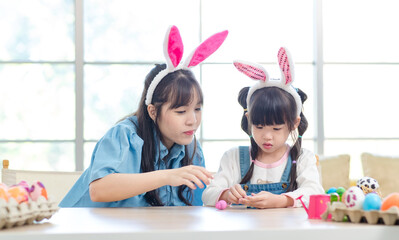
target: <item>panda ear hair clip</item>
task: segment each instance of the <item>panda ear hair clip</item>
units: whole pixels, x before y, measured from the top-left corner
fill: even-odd
[[[247,105],[249,108],[250,99],[253,93],[257,90],[266,87],[277,87],[282,89],[286,91],[291,94],[294,98],[296,102],[297,108],[297,114],[299,117],[302,110],[302,102],[300,97],[296,89],[292,85],[294,78],[294,65],[290,54],[286,48],[281,47],[278,52],[277,56],[280,69],[281,73],[281,78],[277,79],[271,79],[268,73],[260,64],[239,60],[233,62],[234,66],[241,72],[252,79],[257,81],[257,83],[251,87],[250,87],[247,98]]]
[[[189,70],[202,62],[216,51],[222,44],[225,40],[228,34],[227,30],[214,34],[199,45],[187,58],[182,64],[181,61],[183,54],[183,48],[184,50],[182,39],[179,31],[176,26],[170,26],[167,31],[165,37],[163,46],[167,67],[156,75],[150,85],[147,91],[145,103],[147,105],[151,104],[154,91],[156,87],[159,83],[167,74],[175,71],[180,69],[184,69]]]

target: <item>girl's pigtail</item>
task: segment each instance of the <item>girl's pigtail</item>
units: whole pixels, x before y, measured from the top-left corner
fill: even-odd
[[[291,183],[287,191],[292,191],[296,189],[297,189],[297,184],[296,180],[297,176],[297,162],[301,153],[302,143],[302,137],[305,132],[306,131],[308,126],[308,122],[306,118],[303,113],[302,111],[300,114],[301,119],[299,124],[298,127],[298,136],[295,143],[292,147],[291,151],[290,151],[292,162],[291,170],[290,175],[290,183]],[[307,96],[302,90],[298,89],[298,94],[300,95],[302,103],[306,102]]]
[[[241,89],[239,93],[238,100],[239,104],[241,105],[243,109],[243,113],[241,122],[241,126],[242,130],[250,136],[251,134],[249,128],[248,119],[246,115],[244,115],[248,112],[246,99],[248,94],[249,88],[250,87],[245,87]]]
[[[254,169],[254,162],[252,162],[248,171],[243,178],[240,183],[240,184],[244,184],[248,182],[252,177]],[[251,144],[251,152],[250,150],[251,158],[254,159],[255,159],[258,153],[258,146],[252,137],[250,138]]]

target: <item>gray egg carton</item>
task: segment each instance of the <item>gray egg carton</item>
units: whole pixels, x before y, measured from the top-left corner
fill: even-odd
[[[33,224],[36,222],[42,221],[44,219],[49,219],[59,209],[56,202],[50,200],[46,200],[44,197],[40,197],[35,201],[29,200],[29,202],[23,202],[18,204],[14,198],[10,198],[7,203],[4,199],[0,199],[0,230],[6,228],[10,228],[24,225]]]
[[[386,225],[399,225],[399,207],[394,206],[389,209],[385,211],[377,210],[366,211],[362,210],[347,208],[343,202],[339,202],[328,203],[327,210],[321,215],[322,219],[327,220],[330,213],[331,215],[331,220],[339,222],[342,222],[348,219],[348,222],[356,223],[365,222],[369,224],[375,224],[382,223]]]

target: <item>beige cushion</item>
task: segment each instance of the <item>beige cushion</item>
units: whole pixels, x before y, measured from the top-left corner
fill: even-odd
[[[329,156],[319,156],[319,166],[321,170],[321,180],[323,188],[327,190],[332,187],[343,187],[346,189],[348,189],[350,185],[349,173],[350,169],[350,155],[344,154],[343,155]]]
[[[376,156],[369,153],[363,153],[361,156],[362,163],[364,175],[365,176],[371,177],[377,180],[380,186],[380,190],[383,197],[384,197],[393,192],[399,192],[399,157]]]

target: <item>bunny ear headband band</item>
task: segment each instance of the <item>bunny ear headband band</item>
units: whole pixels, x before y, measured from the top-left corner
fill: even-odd
[[[281,79],[270,79],[270,78],[267,72],[261,65],[254,63],[243,61],[234,61],[234,65],[238,70],[246,75],[251,78],[258,81],[257,83],[250,88],[246,99],[248,108],[249,107],[250,99],[252,95],[256,90],[267,87],[277,87],[282,89],[289,93],[294,97],[297,107],[297,116],[300,116],[302,109],[302,102],[300,97],[296,89],[292,85],[294,78],[294,68],[292,60],[289,53],[286,49],[282,47],[278,52],[278,61],[281,73]]]
[[[188,57],[183,64],[180,64],[183,54],[183,45],[181,37],[178,28],[175,26],[170,26],[166,34],[163,47],[164,47],[164,53],[166,61],[167,67],[156,75],[150,85],[147,91],[145,103],[147,105],[151,104],[153,94],[155,89],[159,83],[167,74],[175,71],[180,69],[184,69],[189,70],[203,61],[212,54],[219,48],[226,38],[228,34],[227,30],[215,34],[210,37],[198,46]]]

